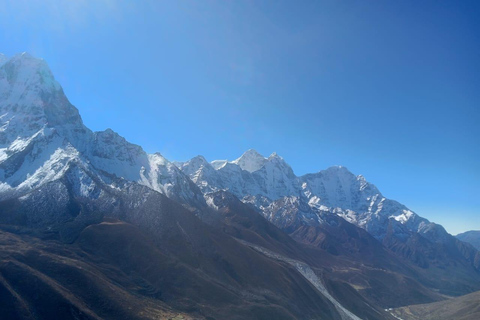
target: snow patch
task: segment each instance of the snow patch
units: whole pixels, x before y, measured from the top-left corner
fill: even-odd
[[[392,218],[401,223],[404,224],[415,214],[412,211],[408,210],[402,210],[403,214],[402,214],[395,216],[393,215],[388,218]]]

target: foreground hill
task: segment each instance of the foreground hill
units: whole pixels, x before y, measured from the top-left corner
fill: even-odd
[[[341,319],[333,304],[312,286],[310,282],[290,265],[271,259],[200,221],[189,211],[155,191],[139,187],[134,190],[132,197],[125,196],[119,200],[119,206],[128,205],[139,195],[147,197],[142,205],[134,204],[129,210],[117,209],[110,219],[105,216],[99,222],[72,229],[51,220],[47,223],[60,229],[30,224],[3,225],[0,270],[2,281],[2,301],[12,301],[12,304],[1,304],[6,314],[12,315],[9,319],[49,319],[53,310],[63,310],[62,319],[78,318],[127,319],[156,319],[160,313],[187,314],[194,318],[228,319],[266,319],[268,315],[281,319],[300,319],[305,316],[326,319]],[[68,232],[69,243],[61,242],[63,232]],[[99,205],[92,203],[92,207],[98,211]],[[72,230],[78,231],[73,238]]]

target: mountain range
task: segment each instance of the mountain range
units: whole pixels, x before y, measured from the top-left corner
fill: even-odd
[[[171,162],[159,153],[149,154],[110,129],[95,133],[85,126],[78,111],[69,101],[44,60],[22,53],[9,58],[0,54],[0,244],[0,293],[2,314],[11,319],[49,319],[55,314],[65,319],[153,319],[160,318],[182,319],[396,319],[388,309],[414,304],[434,302],[480,290],[480,254],[474,246],[448,234],[442,226],[431,222],[396,201],[384,197],[376,186],[341,165],[299,177],[277,153],[265,157],[250,149],[235,161],[219,160],[208,162],[202,155],[185,162]]]
[[[396,201],[384,197],[375,185],[370,183],[361,175],[355,175],[343,166],[334,166],[320,172],[297,177],[290,166],[275,152],[267,158],[252,150],[248,150],[240,157],[234,161],[218,160],[209,163],[200,155],[186,162],[176,164],[199,188],[206,195],[207,203],[214,208],[208,196],[211,192],[226,190],[257,210],[266,219],[298,240],[315,244],[319,240],[313,235],[315,228],[329,224],[331,215],[337,216],[365,230],[399,256],[407,259],[425,269],[431,265],[443,269],[457,265],[459,258],[473,270],[479,271],[480,263],[478,252],[470,246],[448,234],[442,226],[431,222]],[[305,228],[311,233],[307,239]],[[456,293],[445,288],[446,293]]]

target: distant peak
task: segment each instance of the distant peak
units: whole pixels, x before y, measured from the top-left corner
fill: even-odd
[[[203,163],[208,163],[208,161],[203,157],[205,156],[199,155],[196,156],[189,161],[195,161]]]
[[[249,172],[253,172],[258,170],[264,165],[267,160],[263,155],[259,154],[256,150],[252,149],[249,149],[239,158],[233,161],[232,162],[232,163],[237,164],[240,168]]]
[[[108,128],[103,131],[99,131],[95,132],[95,135],[102,138],[103,139],[125,139],[122,137],[116,132],[110,128]]]
[[[116,139],[119,137],[121,137],[118,133],[109,128],[108,128],[103,131],[98,131],[94,132],[95,136],[102,139]]]
[[[345,166],[337,165],[335,165],[319,172],[336,175],[341,174],[351,175],[354,176]]]
[[[210,163],[214,168],[215,169],[217,170],[221,168],[227,164],[228,162],[228,160],[215,160]]]
[[[18,53],[13,56],[9,59],[6,60],[13,61],[27,62],[31,65],[35,64],[36,65],[42,65],[47,67],[48,68],[47,64],[44,59],[36,57],[27,52],[21,52],[23,53]]]
[[[349,170],[345,167],[341,165],[336,165],[332,166],[326,169],[326,170],[331,171],[348,171],[349,173]]]
[[[0,75],[0,111],[4,114],[8,114],[9,121],[9,140],[17,135],[23,136],[32,134],[44,127],[70,128],[66,132],[74,135],[85,130],[83,123],[77,109],[66,98],[60,85],[55,79],[45,60],[34,57],[28,53],[24,52],[7,59],[5,55],[0,56],[1,71]],[[71,131],[72,126],[76,127],[77,131]]]
[[[259,153],[254,149],[247,149],[249,150],[245,151],[243,155],[242,154],[242,158],[244,156],[249,156],[265,158],[264,156]]]
[[[40,89],[45,92],[57,91],[62,88],[60,86],[56,81],[48,65],[44,59],[37,58],[26,52],[22,53],[16,54],[12,57],[8,58],[4,55],[0,55],[0,62],[4,67],[9,66],[9,70],[7,74],[7,79],[10,85],[15,85],[24,88],[29,88],[29,90],[35,87]]]
[[[34,58],[35,59],[32,55],[27,52],[24,52],[17,54],[13,57],[17,57],[26,59],[30,59]]]
[[[282,160],[284,159],[275,152],[273,152],[269,157],[268,159],[270,160],[273,159],[278,159]]]
[[[198,174],[200,169],[209,171],[213,169],[209,162],[201,155],[198,155],[183,163],[179,163],[178,167],[195,181],[198,179],[194,176]]]

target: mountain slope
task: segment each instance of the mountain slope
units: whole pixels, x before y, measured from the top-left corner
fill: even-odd
[[[332,220],[346,224],[335,227],[333,223],[331,227],[320,226],[314,230],[323,238],[321,243],[304,241],[305,245],[294,240],[264,219],[252,208],[240,201],[234,196],[224,191],[206,194],[207,202],[217,209],[208,217],[203,216],[214,225],[218,224],[222,231],[236,238],[254,245],[306,263],[319,274],[340,302],[345,305],[350,305],[360,318],[377,319],[383,319],[387,317],[384,313],[384,308],[422,301],[436,301],[444,299],[441,295],[425,287],[415,280],[423,277],[416,268],[397,258],[364,230],[353,225],[335,215],[330,215]],[[374,306],[381,306],[377,310]]]
[[[96,195],[95,199],[85,197],[75,185],[79,173],[70,168],[64,179],[54,181],[14,201],[8,199],[0,204],[1,222],[22,241],[29,241],[30,235],[46,240],[36,240],[47,250],[58,245],[66,253],[80,246],[82,252],[78,253],[76,259],[92,268],[99,268],[106,272],[107,282],[103,285],[110,287],[116,283],[128,283],[127,292],[139,294],[141,300],[148,297],[164,301],[166,309],[201,317],[240,319],[262,319],[268,314],[280,319],[297,319],[306,316],[320,315],[326,319],[340,319],[334,307],[300,274],[292,268],[263,256],[221,232],[202,223],[193,213],[154,190],[136,183],[129,183],[120,190],[92,182],[90,195]],[[64,258],[56,256],[53,262],[42,260],[29,262],[27,271],[45,273],[52,281],[64,283],[59,277],[71,272],[56,263]],[[10,266],[9,261],[20,261],[25,264],[25,257],[16,255],[17,249],[15,244],[6,254],[2,263]],[[64,300],[71,293],[84,302],[88,301],[80,285],[60,294]],[[18,282],[14,272],[7,269],[1,274],[10,287]],[[116,318],[114,313],[100,306],[91,311],[103,318]],[[20,291],[21,300],[30,299],[32,292]],[[43,255],[38,250],[32,249],[28,254]],[[113,303],[122,303],[116,296],[111,296]],[[54,263],[53,270],[44,270]],[[77,277],[84,277],[82,270]],[[41,292],[48,288],[38,287]],[[138,308],[147,308],[144,303]],[[5,246],[11,242],[7,239]]]
[[[149,288],[142,289],[140,280],[136,282],[122,275],[119,269],[114,267],[107,269],[98,264],[84,258],[85,254],[79,247],[51,241],[47,242],[28,236],[15,234],[0,230],[0,245],[1,249],[0,260],[0,311],[3,319],[52,319],[56,318],[67,319],[125,319],[132,318],[139,319],[172,318],[180,314],[187,319],[192,319],[186,314],[174,310],[165,303],[154,298],[154,294],[143,296],[136,293]],[[108,241],[109,236],[108,232],[103,239]],[[118,282],[113,283],[112,277]]]
[[[478,250],[480,250],[480,231],[467,231],[467,232],[456,235],[456,238],[464,242],[466,242],[470,244],[476,248]]]
[[[460,295],[477,290],[480,273],[480,253],[447,233],[442,227],[423,218],[396,201],[385,198],[376,187],[360,175],[356,176],[342,166],[335,166],[319,172],[296,177],[289,165],[275,153],[266,159],[253,150],[249,150],[236,161],[214,161],[210,164],[202,157],[198,157],[179,165],[180,169],[190,176],[200,189],[206,194],[220,190],[228,190],[244,202],[253,206],[268,220],[294,237],[297,241],[319,243],[312,236],[317,237],[315,229],[332,221],[332,214],[340,217],[364,229],[400,257],[407,259],[424,269],[432,267],[437,270],[449,270],[460,268],[461,287],[449,283],[436,288],[445,294]],[[472,284],[469,279],[477,279]]]

